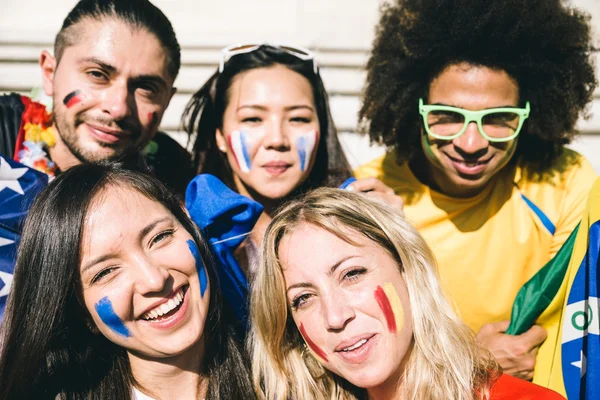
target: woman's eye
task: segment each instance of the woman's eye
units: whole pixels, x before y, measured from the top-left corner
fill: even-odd
[[[108,267],[103,269],[95,275],[94,276],[91,281],[92,284],[96,283],[102,280],[110,275],[116,268],[117,267]]]
[[[248,118],[243,118],[242,121],[244,123],[260,123],[262,121],[261,118],[257,117],[246,117]]]
[[[302,307],[310,297],[310,294],[303,294],[299,296],[298,296],[292,301],[292,305],[291,305],[293,310],[297,310],[297,309]]]
[[[157,244],[164,241],[165,240],[170,238],[174,235],[175,231],[176,230],[166,230],[159,233],[152,238],[151,245],[153,244]]]
[[[303,117],[294,117],[296,118],[291,118],[291,122],[302,123],[309,123],[313,121],[309,118]]]
[[[366,272],[366,268],[358,268],[349,271],[345,274],[344,274],[343,278],[347,280],[354,281],[358,279]]]

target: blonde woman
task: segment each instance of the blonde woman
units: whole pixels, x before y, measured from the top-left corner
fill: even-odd
[[[504,375],[496,361],[477,345],[470,330],[458,320],[442,293],[437,277],[434,258],[422,237],[398,212],[378,201],[352,192],[323,188],[289,204],[278,213],[267,228],[261,251],[261,264],[254,282],[251,305],[252,329],[249,346],[253,354],[254,383],[260,397],[267,399],[440,399],[562,398],[555,393],[519,379]]]

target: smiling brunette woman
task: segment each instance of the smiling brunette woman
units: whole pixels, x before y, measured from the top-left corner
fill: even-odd
[[[448,399],[461,400],[484,399],[557,399],[562,397],[552,391],[504,374],[488,352],[477,345],[471,332],[454,314],[438,283],[434,259],[423,238],[395,209],[360,194],[339,190],[322,188],[314,191],[302,199],[289,204],[276,215],[266,231],[251,300],[252,330],[250,344],[253,354],[254,383],[262,398],[271,400],[298,399]]]
[[[70,169],[58,177],[37,199],[26,220],[15,270],[13,285],[2,328],[0,366],[0,399],[246,399],[254,397],[248,370],[221,314],[221,299],[211,258],[202,238],[178,201],[154,178],[114,166],[84,165]]]

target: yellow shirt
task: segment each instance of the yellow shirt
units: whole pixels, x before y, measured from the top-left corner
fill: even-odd
[[[559,249],[581,218],[588,193],[597,175],[588,160],[571,150],[566,150],[556,165],[562,165],[552,177],[541,181],[528,177],[521,167],[506,167],[495,176],[481,193],[471,198],[453,198],[432,190],[417,180],[406,163],[398,165],[392,152],[358,168],[355,172],[357,178],[376,177],[395,190],[405,201],[404,214],[418,229],[432,249],[437,259],[442,286],[462,318],[476,333],[484,323],[509,320],[513,302],[518,291]],[[522,196],[526,197],[548,217],[556,229],[553,236]]]

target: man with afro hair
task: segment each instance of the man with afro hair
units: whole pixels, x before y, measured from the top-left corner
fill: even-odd
[[[592,46],[588,16],[556,0],[398,0],[383,7],[371,56],[367,66],[368,76],[360,117],[363,129],[369,132],[371,140],[394,148],[391,152],[357,169],[357,178],[377,177],[403,197],[405,214],[418,228],[432,248],[438,260],[442,283],[464,321],[477,333],[478,339],[492,351],[507,373],[529,380],[533,379],[536,356],[548,334],[556,335],[557,326],[540,323],[518,337],[505,334],[513,302],[519,289],[555,255],[581,218],[587,195],[596,177],[591,165],[584,157],[564,147],[577,135],[575,123],[585,111],[597,84],[591,59]],[[563,301],[554,301],[546,313],[558,313]]]

